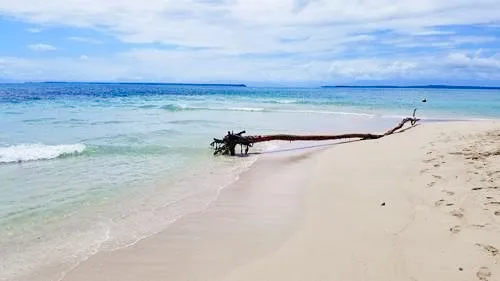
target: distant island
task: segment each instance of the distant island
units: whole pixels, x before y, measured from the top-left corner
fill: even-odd
[[[321,88],[380,88],[385,89],[383,88],[392,89],[392,88],[399,89],[468,89],[466,90],[472,89],[495,90],[500,90],[500,87],[478,86],[463,86],[441,85],[432,85],[400,86],[389,85],[375,86],[364,86],[344,85],[339,85],[335,86],[321,86]]]
[[[88,84],[111,85],[154,85],[177,86],[189,86],[210,87],[248,87],[244,84],[229,84],[213,83],[215,84],[207,83],[169,83],[147,82],[75,82],[53,81],[47,81],[43,82],[27,82],[30,83],[55,84]]]

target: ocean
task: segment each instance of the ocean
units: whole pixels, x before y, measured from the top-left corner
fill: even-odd
[[[500,90],[448,89],[318,88],[281,88],[144,84],[29,83],[24,84],[0,84],[0,280],[12,280],[45,268],[56,268],[62,273],[94,253],[128,246],[165,228],[180,217],[203,210],[216,199],[220,191],[234,181],[262,155],[280,152],[280,143],[265,144],[250,150],[261,154],[252,154],[248,157],[213,157],[209,144],[214,137],[223,137],[228,130],[245,130],[250,134],[376,132],[389,128],[418,108],[417,115],[425,121],[500,119]]]

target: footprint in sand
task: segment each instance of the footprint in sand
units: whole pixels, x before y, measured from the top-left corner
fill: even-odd
[[[422,169],[420,172],[420,174],[423,174],[429,171],[429,169]]]
[[[500,171],[491,171],[487,173],[487,176],[491,177],[492,176],[498,173],[500,173]]]
[[[476,244],[479,248],[480,247],[484,250],[488,252],[492,255],[495,256],[499,254],[499,250],[496,248],[490,245],[487,245],[478,243]]]
[[[433,161],[437,160],[437,158],[433,158],[429,159],[426,159],[421,162],[425,163],[429,163]]]
[[[444,190],[443,191],[443,192],[450,196],[456,195],[455,194],[455,192]]]
[[[457,225],[452,227],[451,226],[450,231],[455,234],[456,234],[460,232],[461,230],[461,226]]]
[[[500,216],[500,211],[495,211],[495,213],[493,213],[497,216]]]
[[[444,204],[445,200],[443,199],[437,201],[433,204],[437,207],[442,206]]]
[[[479,280],[484,281],[488,281],[492,274],[491,273],[490,269],[487,267],[480,267],[476,275],[479,279]]]
[[[433,187],[436,183],[437,182],[432,182],[428,184],[427,183],[427,187]]]
[[[440,164],[437,164],[433,165],[435,168],[437,168],[441,166]]]
[[[472,227],[479,228],[483,228],[487,226],[488,225],[490,224],[483,224],[485,225],[477,224],[473,224]]]
[[[463,218],[464,216],[463,212],[465,211],[462,209],[458,209],[450,212],[451,215],[456,217],[459,218]]]
[[[431,175],[436,179],[442,179],[442,177],[438,175]]]
[[[492,202],[485,203],[485,205],[500,205],[500,202],[496,201],[492,201]]]

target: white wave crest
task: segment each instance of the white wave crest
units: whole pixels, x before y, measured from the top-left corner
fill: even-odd
[[[236,107],[229,107],[231,108],[227,108],[227,110],[232,111],[240,111],[257,112],[262,112],[266,110],[263,108],[258,108]]]
[[[338,111],[318,110],[276,110],[276,112],[293,113],[302,113],[319,114],[323,114],[342,115],[347,115],[363,117],[367,117],[372,118],[376,116],[374,114],[362,113],[348,112]]]
[[[0,163],[6,163],[21,162],[41,160],[47,160],[57,158],[63,156],[70,155],[74,155],[82,153],[85,149],[85,145],[81,144],[57,145],[29,144],[21,144],[5,147],[0,147]]]
[[[282,104],[293,104],[299,102],[295,99],[266,99],[261,101],[267,103]]]

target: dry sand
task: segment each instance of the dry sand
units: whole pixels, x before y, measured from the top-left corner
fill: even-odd
[[[305,280],[368,280],[372,281],[405,280],[500,280],[500,123],[496,121],[426,124],[379,140],[348,143],[294,153],[266,155],[236,183],[227,189],[215,203],[204,212],[183,218],[163,232],[143,240],[129,248],[95,255],[67,274],[64,280],[181,280],[186,281],[219,280]]]

